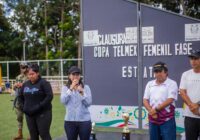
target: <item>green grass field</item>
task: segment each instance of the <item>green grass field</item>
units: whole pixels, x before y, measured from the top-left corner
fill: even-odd
[[[12,140],[12,139],[17,133],[17,123],[15,111],[13,109],[13,102],[10,101],[14,99],[14,96],[10,96],[10,94],[0,94],[0,140]],[[53,118],[51,126],[51,134],[52,138],[56,138],[61,136],[64,135],[64,121],[65,109],[64,105],[61,104],[60,101],[59,95],[54,95],[54,98],[52,103],[53,107]],[[101,127],[95,127],[95,131],[114,132],[122,132],[122,128]],[[25,118],[24,120],[24,128],[23,130],[24,138],[26,138],[29,136],[27,128]],[[132,128],[131,133],[143,134],[147,132],[143,130],[133,130]]]
[[[11,100],[15,99],[14,98],[13,96],[10,96],[10,94],[0,94],[0,140],[12,140],[12,139],[17,133],[17,123],[15,111],[13,109]],[[53,105],[53,118],[51,126],[51,136],[54,138],[58,137],[64,134],[64,126],[63,128],[64,120],[65,110],[64,106],[60,103],[59,96],[60,95],[55,95],[52,103]],[[24,128],[23,130],[24,138],[27,138],[28,136],[28,131],[25,120],[24,118]]]

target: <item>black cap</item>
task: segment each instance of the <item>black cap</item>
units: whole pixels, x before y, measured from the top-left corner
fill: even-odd
[[[200,50],[192,50],[188,56],[189,57],[193,57],[200,58]]]
[[[159,72],[157,71],[161,72],[162,70],[167,71],[168,71],[167,65],[163,62],[160,61],[160,62],[155,63],[153,66],[153,71],[155,72]]]
[[[69,68],[71,69],[68,70],[68,74],[79,73],[80,75],[81,71],[77,66],[73,66]]]

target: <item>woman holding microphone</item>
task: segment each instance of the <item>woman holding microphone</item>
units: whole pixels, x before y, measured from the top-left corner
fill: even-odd
[[[63,86],[61,94],[61,102],[65,105],[66,109],[66,112],[64,126],[67,137],[68,140],[77,140],[79,135],[80,140],[89,140],[91,129],[91,120],[90,113],[88,109],[92,102],[91,91],[88,85],[84,85],[81,78],[81,71],[78,67],[74,66],[73,66],[69,69],[68,74],[68,80],[67,84]]]

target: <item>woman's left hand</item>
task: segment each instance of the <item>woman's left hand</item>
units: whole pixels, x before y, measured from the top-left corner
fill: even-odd
[[[77,89],[82,96],[83,94],[83,90],[84,90],[82,86],[83,85],[78,85]]]

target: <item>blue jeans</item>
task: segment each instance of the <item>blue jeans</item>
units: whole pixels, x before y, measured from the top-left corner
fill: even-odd
[[[176,140],[176,127],[175,118],[173,118],[168,121],[160,125],[149,122],[149,126],[150,140]]]
[[[79,135],[80,140],[89,140],[91,131],[91,121],[78,122],[74,121],[70,122],[72,121],[65,121],[64,125],[66,134],[67,134],[67,139],[70,140],[77,140],[78,138]]]

